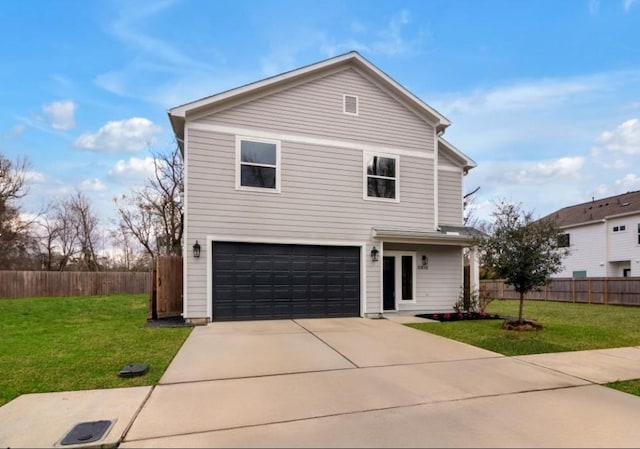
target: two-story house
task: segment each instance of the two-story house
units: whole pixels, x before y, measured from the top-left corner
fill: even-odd
[[[463,226],[463,177],[476,163],[441,137],[450,121],[357,53],[352,52],[173,108],[168,115],[185,160],[184,318],[193,321],[207,321],[318,317],[380,316],[390,313],[450,312],[463,285],[463,248],[471,245],[469,230]],[[477,285],[477,270],[474,265],[472,280]]]
[[[572,277],[576,278],[593,277],[617,277],[640,276],[640,190],[563,208],[544,217],[556,221],[563,231],[561,241],[571,252],[563,261],[563,270],[553,277]]]

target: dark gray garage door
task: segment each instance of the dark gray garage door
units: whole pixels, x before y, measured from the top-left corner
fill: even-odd
[[[213,242],[213,321],[326,317],[354,317],[360,315],[360,247],[349,247]]]

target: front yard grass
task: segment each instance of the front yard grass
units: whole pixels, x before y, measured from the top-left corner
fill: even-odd
[[[640,307],[611,306],[537,301],[525,301],[524,310],[525,318],[538,320],[545,328],[541,331],[522,332],[501,330],[502,320],[459,321],[442,323],[430,323],[410,324],[409,326],[509,356],[543,353],[597,349],[640,345]],[[517,316],[518,301],[508,300],[495,300],[487,309],[488,313],[506,316]]]
[[[157,383],[168,365],[190,332],[191,328],[146,328],[147,295],[113,295],[86,297],[0,299],[0,406],[21,394],[30,393],[150,385]],[[144,376],[132,378],[119,378],[118,373],[124,365],[135,362],[147,363],[150,369]]]

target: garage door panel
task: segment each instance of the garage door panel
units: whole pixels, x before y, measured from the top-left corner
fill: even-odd
[[[306,245],[257,244],[218,242],[213,244],[213,319],[217,321],[232,320],[349,316],[360,316],[360,248]]]

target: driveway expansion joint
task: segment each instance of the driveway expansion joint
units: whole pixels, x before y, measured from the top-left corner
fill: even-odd
[[[357,415],[382,411],[403,409],[424,406],[434,406],[447,403],[455,403],[490,398],[502,397],[547,391],[564,390],[575,388],[580,388],[591,385],[572,385],[568,386],[553,387],[501,393],[481,395],[454,399],[444,399],[431,401],[427,401],[383,407],[370,408],[368,409],[318,415],[301,418],[274,421],[252,424],[223,427],[215,429],[211,429],[180,433],[139,438],[123,441],[121,442],[132,443],[138,441],[142,441],[162,439],[170,437],[176,437],[234,430],[256,428],[267,426],[324,419],[334,417]]]
[[[323,339],[313,332],[305,327],[296,320],[291,320],[307,332],[312,335],[338,354],[351,364],[356,368],[360,368],[360,366],[359,366],[345,355],[343,354],[334,347],[328,343]]]

